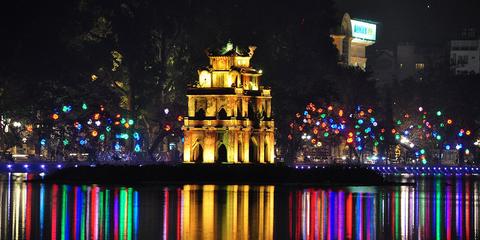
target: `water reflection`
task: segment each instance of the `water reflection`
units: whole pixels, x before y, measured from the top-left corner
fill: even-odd
[[[479,198],[479,188],[478,181],[466,181],[459,178],[444,180],[440,179],[430,180],[421,179],[416,187],[399,186],[383,190],[359,188],[330,190],[314,189],[306,189],[289,192],[289,207],[290,211],[289,222],[289,239],[296,239],[480,239]]]
[[[0,175],[0,239],[280,239],[480,239],[479,181],[464,179],[420,179],[415,186],[403,186],[383,188],[373,187],[357,187],[332,189],[268,186],[229,185],[225,186],[210,185],[154,186],[130,187],[108,187],[93,185],[69,185],[25,183],[24,179],[29,177],[24,174]]]

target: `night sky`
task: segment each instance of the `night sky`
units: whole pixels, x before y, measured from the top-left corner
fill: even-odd
[[[340,13],[348,12],[352,18],[357,18],[373,20],[381,23],[378,36],[378,44],[386,46],[391,46],[400,41],[409,41],[421,43],[432,43],[441,44],[459,35],[461,29],[468,26],[475,27],[480,31],[480,21],[479,17],[480,9],[480,1],[476,0],[368,0],[364,1],[354,0],[336,0],[337,8]]]

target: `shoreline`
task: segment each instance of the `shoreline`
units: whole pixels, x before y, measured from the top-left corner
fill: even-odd
[[[36,177],[27,181],[32,182],[86,184],[125,184],[129,185],[146,184],[243,184],[260,185],[271,184],[275,185],[328,186],[370,186],[391,185],[396,183],[386,181],[385,177],[378,173],[365,167],[354,167],[334,166],[323,168],[297,169],[283,165],[238,165],[216,164],[180,164],[178,165],[159,165],[127,166],[107,165],[68,167],[47,174],[43,177]]]

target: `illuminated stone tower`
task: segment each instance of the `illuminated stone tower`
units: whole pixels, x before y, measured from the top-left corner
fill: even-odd
[[[184,163],[212,163],[216,162],[233,163],[274,163],[274,122],[272,118],[271,103],[271,92],[269,88],[260,85],[262,71],[251,68],[250,62],[256,47],[250,46],[248,51],[241,51],[230,43],[220,51],[205,51],[210,61],[210,66],[198,70],[199,77],[198,82],[187,90],[188,104],[188,115],[185,119],[183,128],[184,134]]]

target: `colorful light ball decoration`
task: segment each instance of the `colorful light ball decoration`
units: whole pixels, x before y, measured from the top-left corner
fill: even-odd
[[[130,137],[129,133],[121,132],[126,129],[132,128],[135,122],[134,119],[129,119],[121,118],[121,114],[110,115],[116,117],[116,121],[112,120],[109,113],[105,111],[105,107],[100,105],[98,111],[90,114],[88,113],[90,109],[86,103],[82,103],[78,109],[82,109],[80,113],[70,114],[73,109],[71,105],[66,104],[62,105],[60,113],[56,112],[51,114],[51,118],[56,122],[68,127],[68,125],[72,126],[76,133],[71,133],[70,138],[73,138],[73,141],[67,138],[62,140],[64,146],[68,146],[71,142],[84,146],[91,141],[91,144],[109,144],[108,138],[119,136],[121,141],[116,141],[111,145],[115,150],[122,149],[121,145],[123,140],[127,140],[131,137],[134,139],[134,151],[138,152],[141,151],[141,136],[138,132],[132,133]],[[65,114],[65,118],[63,118],[60,114]],[[72,119],[75,115],[79,119]],[[46,140],[42,142],[46,145]],[[62,119],[62,122],[57,120]]]
[[[444,113],[439,110],[431,114],[424,110],[423,107],[418,107],[419,113],[411,115],[409,114],[404,114],[404,121],[409,123],[407,124],[403,122],[398,125],[399,131],[404,133],[404,135],[409,137],[409,139],[416,142],[411,146],[426,146],[428,149],[435,145],[437,149],[443,148],[448,151],[455,147],[456,151],[464,148],[460,142],[465,142],[465,136],[471,135],[471,130],[465,130],[453,124],[455,122],[450,118],[446,118]],[[416,152],[417,157],[424,163],[426,164],[428,152],[424,147]],[[416,128],[412,127],[416,124]],[[398,123],[401,120],[397,120]],[[394,134],[393,130],[391,134]]]
[[[372,149],[380,144],[384,137],[379,138],[376,134],[383,134],[384,132],[380,132],[377,128],[379,125],[373,114],[373,108],[363,108],[359,106],[354,112],[348,113],[342,108],[331,105],[317,106],[312,103],[306,105],[306,109],[302,114],[297,112],[295,120],[290,124],[291,132],[288,136],[288,140],[293,140],[293,136],[297,135],[303,140],[311,144],[312,147],[329,146],[345,143],[357,151],[364,151],[368,149]]]

